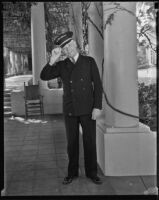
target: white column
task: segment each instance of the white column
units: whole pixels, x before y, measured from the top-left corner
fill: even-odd
[[[31,7],[31,34],[32,52],[32,61],[33,79],[33,83],[37,83],[37,81],[41,81],[41,84],[44,88],[46,85],[46,83],[40,80],[40,73],[42,69],[46,63],[46,41],[45,30],[45,26],[44,7],[44,3],[42,2],[38,2],[38,4]]]
[[[33,80],[33,84],[36,84],[38,80],[40,83],[41,94],[44,96],[44,112],[45,114],[51,110],[51,113],[53,109],[54,109],[51,103],[51,99],[49,103],[48,103],[49,93],[48,95],[43,92],[43,91],[47,86],[46,87],[47,83],[46,81],[41,81],[40,77],[40,73],[42,69],[46,63],[46,46],[45,27],[44,7],[44,2],[38,2],[37,5],[33,5],[31,8],[31,34],[32,54],[32,62]],[[21,92],[15,92],[11,94],[12,108],[13,112],[18,115],[23,115],[25,114],[24,97],[24,91],[19,91]],[[48,110],[47,108],[48,104],[49,105],[49,106]],[[17,102],[21,102],[17,104]]]
[[[70,20],[69,27],[72,32],[73,32],[73,39],[75,39],[78,43],[81,49],[83,49],[83,36],[82,19],[82,13],[81,2],[70,2],[69,9],[70,18],[69,18]]]
[[[136,22],[136,18],[132,14],[127,11],[120,10],[114,14],[114,18],[111,25],[107,24],[104,30],[104,67],[104,78],[105,80],[104,89],[106,93],[111,104],[116,108],[127,113],[137,116],[139,115],[138,101],[137,68],[137,55]],[[106,104],[105,106],[106,124],[115,127],[129,127],[138,126],[138,119],[123,115],[115,111]],[[113,13],[115,10],[111,8],[115,7],[113,2],[103,2],[103,24],[105,25],[109,15]],[[135,16],[136,4],[133,2],[119,2],[121,6],[133,13]]]
[[[128,176],[133,175],[137,176],[142,175],[156,175],[156,133],[150,131],[149,127],[138,122],[138,120],[131,117],[125,116],[113,110],[105,103],[104,105],[105,113],[105,118],[103,115],[97,122],[97,154],[98,162],[105,175],[110,176]],[[138,115],[138,98],[137,81],[136,42],[136,21],[135,16],[124,10],[115,13],[113,20],[110,25],[107,25],[104,31],[104,89],[106,92],[110,102],[114,107],[123,111],[134,115]],[[112,9],[114,2],[103,2],[103,24],[104,26],[109,15],[115,11]],[[135,2],[117,2],[124,8],[135,14]]]
[[[39,80],[40,82],[41,94],[45,97],[43,98],[44,102],[44,113],[47,114],[62,113],[62,100],[63,90],[61,89],[57,89],[49,90],[47,86],[47,81],[42,81],[40,78],[40,73],[44,66],[47,62],[46,57],[46,44],[45,27],[44,2],[38,2],[38,4],[34,6],[32,6],[31,11],[31,29],[32,49],[32,53],[33,79],[33,83],[34,83]]]
[[[102,4],[99,2],[91,2],[88,12],[88,14],[90,18],[91,21],[88,20],[88,35],[89,51],[89,55],[93,57],[96,61],[101,77],[102,75],[102,59],[104,58],[103,51],[103,40],[101,36],[96,28],[91,22],[92,21],[98,28],[101,32],[102,35],[103,33],[101,29],[101,28],[103,21],[103,15]]]

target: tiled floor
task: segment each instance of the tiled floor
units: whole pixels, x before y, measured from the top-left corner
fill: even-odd
[[[67,165],[68,163],[66,151],[66,139],[64,123],[62,115],[55,115],[53,116],[47,116],[42,120],[36,118],[30,119],[26,121],[21,117],[12,118],[8,119],[4,118],[4,139],[5,153],[4,157],[5,161],[5,180],[6,196],[17,196],[24,195],[22,196],[33,195],[128,195],[143,195],[145,190],[151,187],[156,187],[156,180],[154,176],[136,177],[107,177],[103,175],[100,169],[98,169],[99,175],[103,181],[103,185],[96,185],[84,176],[84,167],[83,156],[82,139],[80,146],[80,177],[68,185],[63,185],[62,182],[65,175],[67,175]]]

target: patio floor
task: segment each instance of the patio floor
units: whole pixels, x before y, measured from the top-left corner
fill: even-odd
[[[22,196],[45,195],[143,195],[153,193],[152,191],[149,193],[148,189],[151,190],[156,186],[156,176],[141,176],[119,177],[112,177],[104,176],[100,169],[98,167],[98,173],[103,181],[103,185],[96,185],[85,177],[84,170],[82,140],[80,137],[80,168],[79,177],[67,186],[62,184],[63,179],[67,173],[67,166],[68,162],[66,150],[66,139],[64,123],[62,115],[47,115],[42,119],[34,118],[26,120],[22,117],[4,118],[4,164],[5,174],[4,172],[5,180],[5,196]]]

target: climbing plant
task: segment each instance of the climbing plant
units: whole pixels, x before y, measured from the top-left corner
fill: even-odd
[[[150,37],[150,33],[154,33],[155,35],[156,19],[156,15],[155,2],[137,2],[136,5],[136,12],[135,14],[129,10],[123,7],[120,2],[109,2],[109,5],[111,5],[111,8],[106,9],[105,11],[110,11],[111,9],[111,15],[110,13],[107,19],[104,23],[104,27],[100,27],[100,28],[96,25],[88,14],[88,10],[91,4],[94,3],[95,6],[98,12],[98,8],[98,7],[96,2],[86,2],[82,2],[83,22],[84,26],[83,26],[85,30],[83,31],[84,33],[84,43],[88,45],[88,20],[94,26],[101,37],[103,40],[103,29],[106,29],[108,25],[112,25],[113,21],[115,18],[117,13],[123,11],[121,12],[126,12],[135,17],[136,17],[137,25],[137,37],[138,45],[148,47],[146,46],[150,46],[155,52],[156,50],[156,49]],[[100,15],[98,16],[102,18],[102,16],[100,12],[97,13]],[[103,2],[98,2],[99,3],[103,4],[101,3]]]
[[[145,48],[149,47],[154,51],[156,51],[156,47],[152,40],[151,39],[151,34],[156,34],[156,15],[157,11],[155,8],[155,3],[153,2],[138,2],[137,5],[136,16],[137,14],[137,35],[138,45],[140,46],[144,46]]]

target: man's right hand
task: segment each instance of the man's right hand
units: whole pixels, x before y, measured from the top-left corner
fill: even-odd
[[[61,54],[61,48],[59,47],[57,47],[52,50],[49,64],[52,65],[60,58]]]

